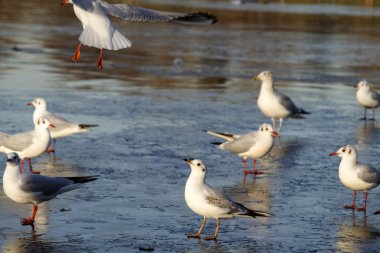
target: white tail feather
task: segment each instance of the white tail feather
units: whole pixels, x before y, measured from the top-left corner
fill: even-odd
[[[132,43],[116,29],[112,29],[111,34],[112,37],[110,38],[106,36],[101,36],[90,26],[86,26],[86,27],[81,34],[79,38],[82,44],[88,46],[97,48],[102,49],[102,48],[110,50],[117,50],[129,47],[133,44]]]

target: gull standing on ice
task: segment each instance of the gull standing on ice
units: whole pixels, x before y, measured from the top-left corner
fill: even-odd
[[[368,119],[366,117],[367,109],[372,109],[373,111],[373,116],[371,120],[375,120],[375,110],[378,106],[379,108],[380,100],[380,95],[377,91],[370,87],[370,86],[367,81],[363,80],[364,81],[360,81],[357,85],[354,86],[357,88],[356,98],[359,104],[364,107],[364,116],[363,120],[364,120]]]
[[[51,177],[26,173],[21,173],[19,162],[19,156],[15,153],[9,153],[7,156],[7,163],[3,177],[3,188],[6,195],[15,202],[26,204],[33,204],[33,209],[31,217],[21,219],[20,221],[22,225],[31,225],[33,226],[36,213],[38,209],[37,205],[42,202],[50,200],[63,193],[69,191],[82,187],[82,184],[88,182],[96,180],[98,176],[78,177]]]
[[[99,125],[89,124],[84,124],[72,123],[63,118],[56,115],[47,110],[47,101],[43,98],[36,98],[31,102],[26,105],[33,106],[35,109],[33,113],[33,121],[35,125],[36,125],[40,117],[44,117],[48,119],[56,128],[50,130],[51,137],[54,142],[54,148],[51,150],[49,146],[48,152],[56,152],[56,139],[68,136],[77,133],[88,132],[91,128],[96,127]]]
[[[22,171],[24,171],[24,160],[26,157],[30,167],[30,171],[33,173],[39,174],[39,172],[32,170],[31,159],[39,156],[44,153],[48,149],[50,142],[51,138],[49,128],[53,128],[55,127],[50,121],[50,120],[44,117],[41,117],[37,119],[34,130],[27,132],[18,133],[13,135],[9,135],[0,131],[0,152],[8,154],[6,153],[16,152],[21,159],[21,163]]]
[[[259,108],[264,115],[272,119],[274,129],[276,130],[276,119],[279,119],[280,125],[278,131],[279,133],[283,123],[283,119],[288,117],[301,119],[305,118],[300,114],[311,114],[303,109],[297,107],[289,97],[285,95],[280,93],[274,88],[273,81],[272,73],[269,71],[264,71],[252,79],[257,80],[261,80],[262,82],[259,96],[257,102]]]
[[[359,211],[366,211],[366,203],[368,191],[376,187],[380,184],[380,173],[375,169],[367,165],[357,163],[357,152],[355,148],[351,145],[347,145],[342,147],[337,151],[329,154],[332,156],[338,156],[342,158],[339,167],[339,178],[343,185],[353,191],[353,201],[351,205],[346,205],[345,208],[351,209],[355,210],[355,206],[356,194],[357,191],[364,191],[364,201],[363,207],[356,209]]]
[[[110,4],[101,0],[63,0],[61,5],[69,4],[73,4],[75,14],[82,24],[83,30],[79,38],[80,42],[72,59],[75,62],[80,59],[80,50],[82,45],[98,48],[100,50],[97,65],[97,69],[103,69],[103,64],[102,55],[103,49],[112,50],[117,50],[129,47],[133,44],[115,28],[111,22],[108,16],[113,16],[128,21],[159,22],[169,22],[185,24],[192,24],[207,25],[215,23],[217,21],[215,16],[200,12],[196,13],[178,13],[164,12],[147,9],[127,4]]]
[[[271,216],[271,214],[259,211],[249,209],[241,204],[235,202],[209,186],[205,181],[206,173],[206,166],[202,160],[198,160],[184,159],[190,165],[191,171],[190,175],[186,183],[185,190],[185,200],[190,209],[203,217],[203,222],[197,234],[187,234],[188,238],[199,238],[203,228],[206,222],[206,218],[212,218],[216,219],[217,226],[214,235],[205,237],[204,240],[216,240],[220,225],[220,219],[227,219],[237,217],[256,217],[258,216],[267,217]]]
[[[272,149],[273,145],[273,138],[280,135],[274,130],[270,124],[262,124],[257,131],[253,131],[243,135],[239,135],[226,133],[220,133],[206,130],[206,132],[210,134],[227,140],[227,141],[223,143],[217,142],[212,143],[216,145],[221,149],[235,154],[243,158],[244,168],[244,174],[262,174],[262,172],[258,172],[256,166],[256,159],[265,156]],[[249,158],[253,159],[254,172],[247,170],[246,160]]]

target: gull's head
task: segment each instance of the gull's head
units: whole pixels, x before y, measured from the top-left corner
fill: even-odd
[[[45,117],[42,117],[38,118],[38,119],[36,123],[36,127],[39,128],[55,128],[55,124],[54,126],[49,119]]]
[[[19,164],[20,160],[18,154],[14,152],[7,154],[7,163],[16,165]]]
[[[62,0],[61,4],[62,6],[65,5],[69,4],[73,4],[72,0]]]
[[[279,137],[281,135],[276,131],[274,130],[271,124],[267,124],[265,123],[261,125],[260,126],[258,130],[258,131],[260,135],[264,134],[262,135],[267,135],[275,137]]]
[[[188,163],[192,171],[192,173],[202,174],[205,175],[207,170],[206,171],[206,167],[205,163],[201,160],[195,159],[184,159],[184,161]]]
[[[356,160],[357,154],[356,149],[351,145],[346,145],[342,147],[335,152],[330,153],[329,156],[337,156],[342,158],[355,158]]]
[[[252,79],[256,80],[260,80],[264,82],[265,81],[272,81],[272,74],[271,72],[266,70],[267,71],[263,71]]]
[[[46,110],[47,108],[47,103],[45,99],[43,98],[37,98],[35,99],[31,102],[27,103],[28,106],[32,106],[37,109],[37,108],[39,109],[41,108]]]
[[[361,81],[354,86],[355,88],[359,89],[364,88],[368,88],[370,87],[368,82],[365,80],[363,80]]]

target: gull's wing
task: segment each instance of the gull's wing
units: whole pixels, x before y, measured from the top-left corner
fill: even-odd
[[[8,135],[3,133],[0,134],[0,145],[12,150],[17,151],[22,151],[31,145],[32,145],[34,137],[35,137],[32,130],[31,132],[25,132],[12,135]]]
[[[278,92],[275,89],[275,94],[280,104],[293,114],[298,114],[299,112],[299,110],[295,105],[291,99],[287,96]]]
[[[63,130],[66,129],[78,127],[78,124],[70,122],[62,117],[60,117],[48,111],[43,115],[48,118],[51,123],[56,127],[49,130],[52,132],[58,132]]]
[[[217,137],[222,138],[229,141],[236,139],[240,137],[240,135],[225,133],[209,131],[210,130],[205,130],[205,132],[209,134]]]
[[[65,178],[55,177],[51,177],[40,175],[25,173],[21,173],[20,176],[20,189],[26,192],[33,192],[37,193],[39,192],[47,196],[54,194],[57,194],[63,187],[68,186],[73,184],[75,183],[71,180]]]
[[[379,93],[375,90],[376,89],[370,88],[371,98],[375,100],[376,101],[380,101],[380,97]]]
[[[148,9],[127,4],[110,4],[106,2],[98,0],[98,4],[105,10],[106,14],[114,16],[125,20],[132,21],[158,22],[168,22],[172,21],[181,23],[204,24],[211,24],[216,22],[216,18],[211,15],[203,13],[180,13],[164,12]]]
[[[89,12],[93,12],[94,8],[94,4],[98,1],[96,0],[72,0],[74,6],[75,5],[79,7],[84,10],[88,11]]]
[[[368,183],[376,183],[374,184],[380,183],[380,173],[375,169],[367,165],[358,164],[357,166],[358,178]]]
[[[220,147],[224,150],[238,154],[243,153],[247,151],[254,145],[257,143],[257,132],[254,131],[249,133],[245,134],[234,140],[223,143]]]

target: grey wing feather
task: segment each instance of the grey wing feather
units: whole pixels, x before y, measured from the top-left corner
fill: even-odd
[[[64,129],[73,127],[78,126],[78,124],[69,122],[69,121],[50,112],[48,112],[43,116],[46,116],[55,127],[56,128],[52,128],[51,131],[57,132]]]
[[[73,181],[65,178],[53,177],[49,177],[41,175],[22,173],[20,178],[21,182],[21,184],[20,188],[25,191],[30,192],[41,192],[45,195],[50,195],[55,193],[59,191],[62,187],[67,186],[73,184]]]
[[[291,99],[287,96],[283,94],[276,92],[276,96],[277,96],[281,105],[283,106],[293,114],[298,114],[299,112],[299,110],[295,105]]]
[[[377,91],[372,88],[370,88],[371,94],[371,98],[377,101],[380,101],[380,95]]]
[[[73,4],[84,10],[89,11],[87,12],[92,12],[94,9],[94,3],[98,0],[72,0]]]
[[[226,196],[220,192],[217,191],[206,185],[204,189],[204,193],[209,204],[216,206],[220,208],[226,209],[226,214],[234,214],[238,215],[240,214],[244,214],[248,211],[241,205],[236,203],[227,196]]]
[[[104,2],[99,2],[109,16],[110,15],[126,20],[133,21],[138,21],[161,22],[167,22],[173,19],[185,15],[183,14],[169,13],[157,11],[131,5],[125,4],[111,4]]]
[[[257,132],[251,132],[249,133],[248,133],[235,140],[230,141],[226,142],[221,145],[222,149],[235,153],[242,153],[247,151],[256,143],[257,139]]]
[[[367,165],[358,165],[358,178],[368,183],[380,183],[380,173],[375,169]]]
[[[1,145],[9,149],[16,151],[21,151],[28,147],[32,144],[34,136],[33,136],[32,132],[23,132],[25,133],[20,133],[12,135],[8,135],[3,133],[0,134],[0,145]]]

